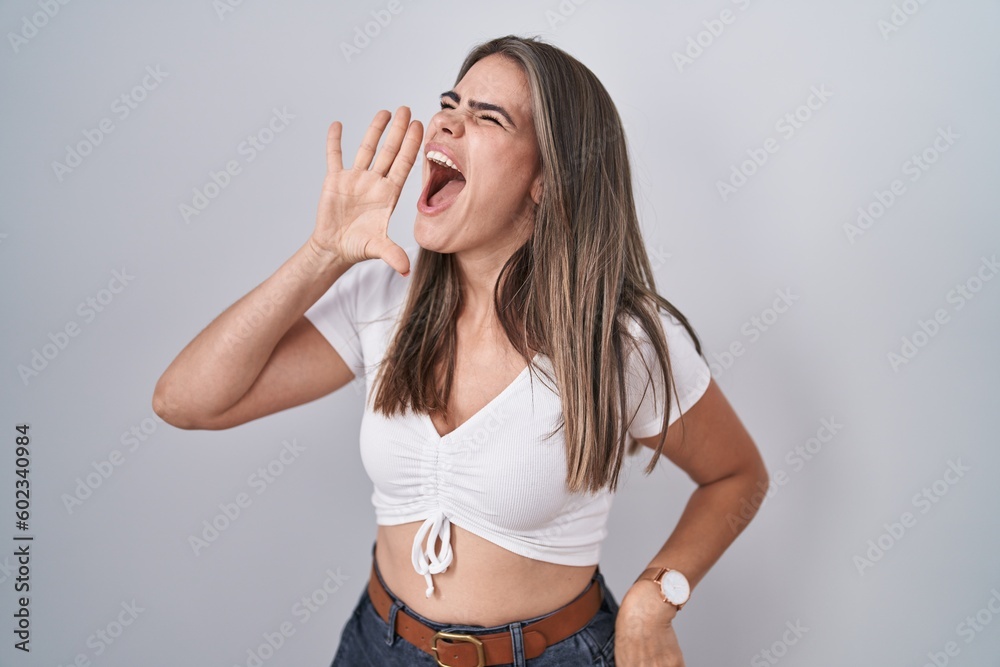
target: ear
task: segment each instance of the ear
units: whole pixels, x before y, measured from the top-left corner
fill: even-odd
[[[530,189],[530,196],[536,206],[540,205],[540,198],[541,200],[543,178],[540,172],[535,178]]]

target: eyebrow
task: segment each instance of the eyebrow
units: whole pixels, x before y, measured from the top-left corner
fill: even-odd
[[[485,102],[469,99],[468,106],[474,109],[495,111],[501,114],[513,128],[517,128],[516,124],[513,120],[510,115],[503,107]],[[461,98],[453,89],[440,94],[440,97],[448,97],[454,100],[457,104],[461,104]]]

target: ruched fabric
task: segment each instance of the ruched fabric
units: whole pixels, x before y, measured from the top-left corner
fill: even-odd
[[[606,487],[597,493],[568,491],[565,432],[562,428],[562,403],[549,357],[539,353],[500,393],[451,431],[441,436],[429,415],[408,411],[388,417],[372,410],[376,372],[397,331],[411,279],[404,278],[382,260],[372,259],[353,265],[304,314],[364,384],[366,400],[360,433],[360,459],[373,485],[371,499],[379,526],[421,522],[411,547],[414,572],[425,579],[427,598],[435,591],[433,575],[444,573],[452,562],[451,524],[513,553],[541,561],[582,567],[598,563],[613,495]],[[627,433],[637,439],[658,436],[662,430],[667,388],[659,372],[651,343],[633,318],[629,327],[640,343],[625,352],[626,415],[632,417]],[[672,375],[669,425],[701,398],[711,382],[711,370],[678,318],[661,311],[660,319],[667,342]],[[406,247],[412,271],[416,268],[420,246]],[[621,479],[627,479],[632,457],[625,457]]]

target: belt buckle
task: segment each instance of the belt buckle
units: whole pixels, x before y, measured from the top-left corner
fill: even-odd
[[[442,631],[437,631],[431,639],[431,649],[434,653],[435,660],[440,667],[452,667],[440,661],[437,654],[438,650],[436,643],[439,638],[455,641],[466,641],[475,645],[477,650],[478,660],[478,664],[474,667],[485,667],[485,659],[483,645],[482,641],[472,635]]]

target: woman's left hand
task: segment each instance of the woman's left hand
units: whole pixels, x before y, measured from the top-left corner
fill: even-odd
[[[615,630],[615,663],[621,667],[686,667],[672,622],[677,611],[676,607],[663,601],[657,592],[656,587],[643,585],[640,589],[633,586],[623,598],[617,616]]]

